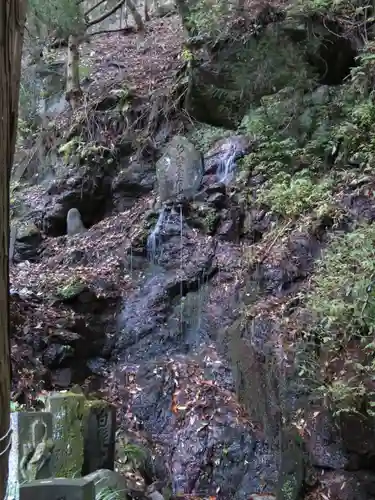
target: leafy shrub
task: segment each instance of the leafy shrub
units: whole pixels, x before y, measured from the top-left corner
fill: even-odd
[[[350,160],[366,166],[375,166],[375,158],[374,154],[375,148],[375,135],[374,131],[375,119],[375,106],[370,97],[365,99],[360,100],[348,107],[347,116],[336,130],[336,135],[343,138],[342,158],[345,163]]]
[[[353,335],[364,334],[375,334],[375,287],[373,292],[371,283],[375,276],[375,227],[371,225],[364,225],[352,232],[335,238],[318,264],[316,273],[313,278],[314,290],[310,297],[309,303],[313,311],[317,314],[325,328],[331,331],[339,332],[339,338],[349,340]]]
[[[272,211],[282,216],[289,217],[296,217],[309,210],[315,209],[324,210],[331,200],[331,189],[333,182],[330,178],[320,182],[316,182],[306,169],[293,175],[286,173],[280,173],[275,176],[272,181],[269,189],[264,188],[259,192],[258,200],[263,203],[270,206]]]

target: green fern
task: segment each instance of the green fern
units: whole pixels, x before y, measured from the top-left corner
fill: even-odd
[[[95,495],[95,500],[123,500],[126,493],[126,490],[122,491],[116,490],[113,489],[108,487],[109,488],[103,488],[99,493]]]

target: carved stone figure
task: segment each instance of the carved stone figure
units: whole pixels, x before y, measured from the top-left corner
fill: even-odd
[[[168,200],[173,200],[180,196],[188,198],[192,197],[198,190],[201,184],[204,169],[202,156],[188,139],[182,136],[174,136],[167,146],[163,155],[156,164],[156,171],[158,187],[158,194],[162,203]]]
[[[54,453],[54,445],[52,431],[52,422],[53,418],[52,414],[44,411],[35,411],[29,412],[17,411],[11,413],[11,423],[12,435],[11,448],[9,458],[9,471],[8,486],[9,498],[17,497],[17,492],[20,484],[27,480],[35,479],[40,480],[49,478],[53,476],[52,463],[52,457]]]
[[[67,235],[71,236],[72,235],[84,232],[86,231],[86,229],[82,221],[81,215],[78,209],[76,208],[71,208],[68,212],[66,221],[67,231]]]
[[[46,464],[50,461],[54,447],[54,443],[52,439],[47,438],[47,424],[41,420],[37,420],[32,423],[31,430],[31,442],[25,443],[23,446],[23,455],[19,465],[22,478],[26,481],[31,481],[38,478],[38,474]],[[37,427],[43,428],[41,439],[38,443]]]

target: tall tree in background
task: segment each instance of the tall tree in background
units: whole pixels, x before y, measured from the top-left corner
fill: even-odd
[[[0,500],[4,499],[6,494],[8,471],[9,442],[10,408],[10,378],[11,374],[9,344],[9,262],[8,258],[9,238],[9,183],[16,141],[18,114],[18,104],[23,34],[26,12],[26,0],[0,0],[0,158]]]

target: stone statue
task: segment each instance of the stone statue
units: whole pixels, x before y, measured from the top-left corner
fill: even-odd
[[[47,465],[51,458],[54,446],[52,439],[47,439],[47,425],[41,420],[35,420],[31,427],[31,442],[24,444],[23,449],[23,455],[20,464],[20,471],[22,476],[25,481],[30,481],[38,479],[38,474],[46,464]],[[43,426],[43,433],[40,441],[37,443],[37,430],[38,426]]]
[[[82,221],[81,215],[78,209],[74,208],[71,208],[68,212],[66,221],[67,231],[67,235],[71,236],[72,235],[84,232],[86,231],[86,229]]]
[[[163,155],[156,164],[156,172],[160,202],[162,203],[168,200],[174,200],[180,196],[187,198],[194,196],[200,187],[204,172],[203,157],[189,140],[182,136],[174,136],[167,146]]]

